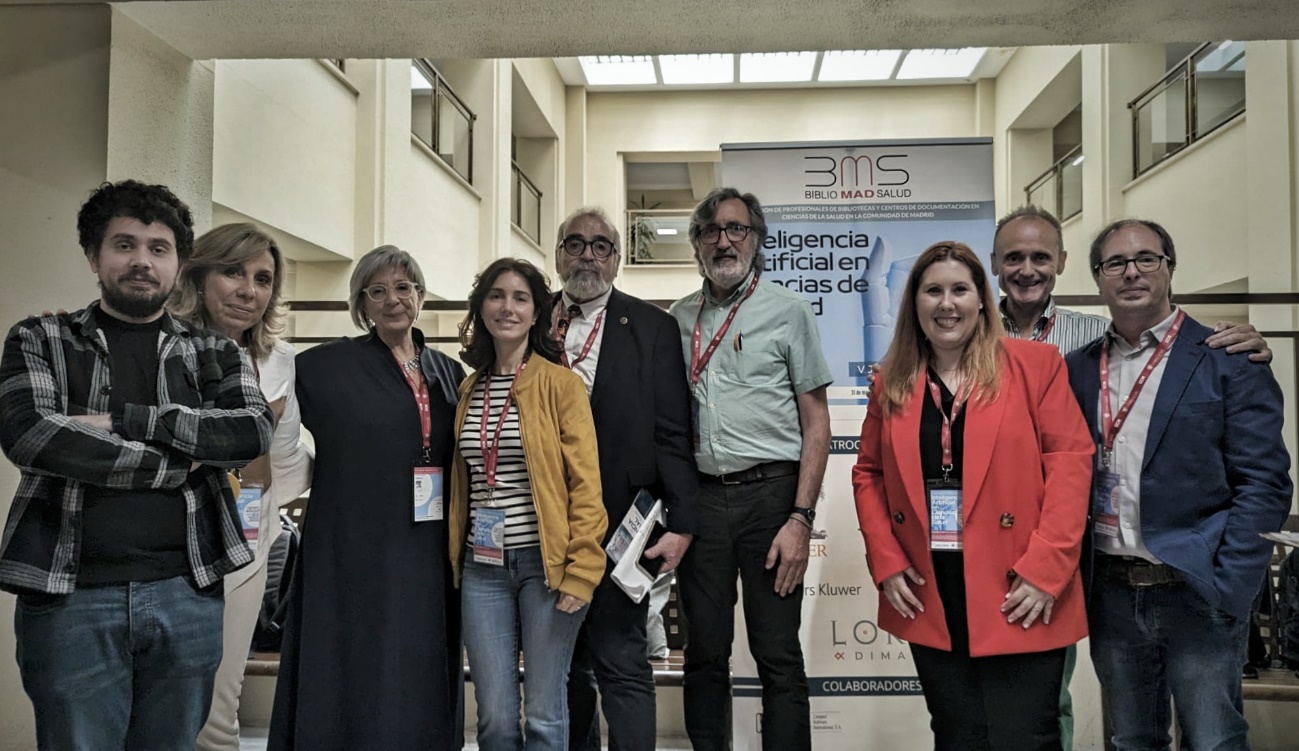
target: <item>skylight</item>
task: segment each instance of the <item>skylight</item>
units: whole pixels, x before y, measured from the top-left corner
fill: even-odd
[[[912,50],[907,53],[896,76],[898,80],[917,79],[953,79],[968,78],[986,52],[986,48],[966,48],[951,50],[928,49],[922,50]]]
[[[748,53],[740,55],[740,83],[766,83],[811,81],[818,53],[811,51],[800,52],[766,53]]]
[[[657,83],[653,60],[648,56],[585,56],[578,59],[589,85],[598,86],[621,85],[641,85]]]
[[[663,55],[659,56],[659,65],[663,83],[671,85],[696,84],[711,84],[730,83],[735,80],[734,67],[734,55],[729,54],[709,54]]]
[[[886,80],[891,78],[902,52],[898,50],[838,50],[824,52],[818,77],[818,81],[849,81]]]

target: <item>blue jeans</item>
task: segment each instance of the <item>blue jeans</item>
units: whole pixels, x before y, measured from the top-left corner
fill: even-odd
[[[159,581],[81,588],[69,595],[20,594],[15,611],[17,659],[24,688],[34,706],[39,751],[135,751],[191,751],[211,705],[215,673],[222,657],[223,598],[220,586],[199,593],[184,576]]]
[[[478,708],[478,745],[481,751],[568,751],[567,679],[575,641],[589,606],[569,615],[556,609],[560,594],[547,588],[539,546],[505,550],[503,566],[474,563],[471,551],[466,556],[462,586],[462,612],[464,636]],[[521,648],[525,663],[524,681],[526,733],[519,726],[520,702],[518,656]]]
[[[1092,586],[1089,605],[1090,645],[1113,735],[1115,751],[1164,751],[1170,747],[1170,693],[1187,748],[1203,751],[1248,751],[1247,723],[1243,715],[1241,680],[1247,635],[1246,622],[1209,605],[1187,585],[1177,584],[1137,587],[1098,575]]]

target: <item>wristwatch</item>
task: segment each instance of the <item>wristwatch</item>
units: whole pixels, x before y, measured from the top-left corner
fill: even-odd
[[[816,514],[815,509],[794,506],[791,511],[791,514],[797,514],[803,516],[809,523],[809,524],[815,520]]]

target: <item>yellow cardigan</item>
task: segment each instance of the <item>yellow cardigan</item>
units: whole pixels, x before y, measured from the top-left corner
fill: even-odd
[[[602,495],[596,436],[589,401],[582,379],[566,368],[533,355],[513,386],[525,459],[538,520],[547,587],[589,601],[605,570],[605,554],[601,545],[608,523]],[[469,497],[468,467],[458,449],[454,457],[448,513],[449,551],[457,588],[459,584],[466,544]],[[480,368],[461,383],[455,426],[457,442],[464,425],[473,388],[484,373]]]

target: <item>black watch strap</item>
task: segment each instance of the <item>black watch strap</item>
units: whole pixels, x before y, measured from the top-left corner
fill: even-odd
[[[795,506],[790,513],[798,514],[806,518],[809,522],[813,522],[815,520],[816,514],[815,510],[811,508],[804,508]]]

